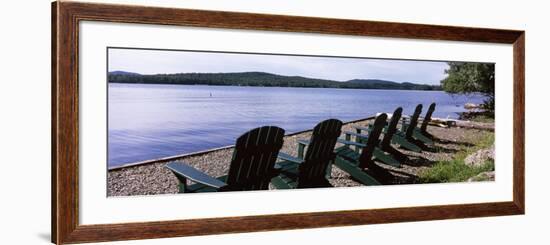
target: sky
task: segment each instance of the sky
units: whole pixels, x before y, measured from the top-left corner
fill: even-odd
[[[237,72],[264,72],[288,76],[298,76],[339,81],[347,81],[353,79],[379,79],[400,82],[408,82],[424,84],[439,85],[441,80],[446,77],[444,70],[448,68],[447,62],[432,61],[398,60],[359,58],[322,57],[306,56],[276,55],[187,51],[131,49],[109,48],[108,71],[123,71],[147,74],[194,73],[214,73]]]

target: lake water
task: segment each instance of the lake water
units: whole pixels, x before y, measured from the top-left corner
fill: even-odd
[[[403,107],[405,114],[411,114],[418,103],[424,104],[423,116],[429,104],[433,102],[437,103],[434,117],[457,118],[459,112],[464,111],[463,106],[466,102],[479,103],[483,101],[483,96],[453,96],[440,91],[367,90],[359,89],[296,88],[247,87],[229,86],[156,85],[130,84],[109,84],[108,119],[108,165],[112,167],[128,163],[199,151],[234,144],[236,138],[250,129],[265,125],[274,125],[285,129],[287,134],[312,128],[320,121],[330,118],[336,118],[345,122],[368,117],[380,112],[391,112],[398,106]]]

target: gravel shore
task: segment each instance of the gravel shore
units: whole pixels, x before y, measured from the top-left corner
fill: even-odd
[[[406,184],[417,183],[417,176],[418,172],[441,160],[450,160],[455,152],[462,146],[466,146],[475,141],[477,135],[479,135],[480,129],[470,128],[444,128],[429,126],[428,131],[438,139],[435,143],[434,151],[425,151],[419,153],[398,149],[409,157],[409,161],[402,163],[401,169],[379,164],[393,175],[389,178],[384,180],[383,184]],[[178,183],[176,177],[163,166],[168,162],[164,161],[110,170],[108,172],[107,195],[112,196],[167,194],[178,192]],[[233,148],[227,148],[198,155],[184,157],[172,161],[182,161],[212,176],[218,176],[225,175],[228,171]],[[361,184],[351,179],[349,175],[336,167],[333,167],[330,182],[334,187],[341,187],[360,186]],[[285,137],[283,147],[281,151],[296,156],[297,152],[297,139],[310,139],[311,131],[305,132]],[[365,126],[373,120],[364,120],[345,124],[342,131],[353,131],[353,126]]]

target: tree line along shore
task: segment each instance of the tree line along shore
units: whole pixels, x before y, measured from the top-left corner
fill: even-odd
[[[337,81],[331,80],[310,78],[298,76],[285,76],[262,72],[219,73],[185,73],[144,75],[135,73],[120,71],[113,71],[108,74],[109,83],[151,84],[197,85],[226,86],[250,86],[273,87],[292,87],[315,88],[333,88],[356,89],[382,89],[405,90],[441,90],[440,85],[432,85],[407,82],[402,83],[391,81],[376,79],[356,79],[345,81]]]

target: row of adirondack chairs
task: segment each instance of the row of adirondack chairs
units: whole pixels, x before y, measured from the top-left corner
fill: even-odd
[[[395,167],[400,167],[402,162],[407,161],[407,157],[391,145],[393,144],[409,150],[419,152],[433,144],[433,136],[426,131],[427,126],[436,105],[432,102],[423,120],[421,126],[417,127],[422,107],[420,103],[410,118],[402,117],[402,107],[397,108],[392,115],[389,123],[387,114],[383,113],[377,116],[373,124],[366,126],[355,126],[355,132],[343,132],[344,138],[340,138],[343,123],[337,119],[329,119],[321,122],[314,127],[310,140],[298,140],[298,157],[281,152],[285,130],[275,126],[265,126],[254,129],[240,136],[236,141],[228,174],[217,178],[212,177],[182,162],[173,162],[165,165],[179,179],[179,192],[206,192],[256,190],[268,190],[270,182],[276,189],[284,189],[330,187],[329,181],[332,165],[336,166],[349,174],[356,180],[365,185],[380,185],[379,181],[364,170],[381,168],[374,163],[374,160]],[[401,130],[397,128],[400,119],[402,124]],[[195,183],[188,185],[188,180]],[[382,140],[378,139],[383,134]],[[337,147],[337,143],[342,146]]]

